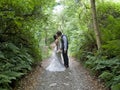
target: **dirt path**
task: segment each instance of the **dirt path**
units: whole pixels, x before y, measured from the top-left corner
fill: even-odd
[[[92,79],[87,70],[79,63],[73,58],[70,58],[70,67],[63,72],[50,72],[45,70],[45,69],[49,64],[49,60],[44,60],[42,63],[42,68],[38,67],[37,67],[35,71],[29,75],[23,80],[22,81],[21,86],[17,89],[15,90],[106,90],[104,89],[103,89],[102,85],[98,84],[98,82],[96,80]]]

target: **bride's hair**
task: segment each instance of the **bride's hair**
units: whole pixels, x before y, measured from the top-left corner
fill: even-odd
[[[53,37],[55,41],[57,38],[57,36],[55,35]]]

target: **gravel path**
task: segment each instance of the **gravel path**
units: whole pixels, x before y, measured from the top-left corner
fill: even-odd
[[[95,79],[91,78],[91,77],[86,69],[78,62],[73,58],[70,58],[70,67],[63,72],[50,72],[45,70],[45,69],[49,64],[49,60],[44,60],[42,63],[42,68],[38,66],[35,70],[35,71],[31,73],[21,81],[21,86],[14,90],[105,90],[102,85],[98,83]]]

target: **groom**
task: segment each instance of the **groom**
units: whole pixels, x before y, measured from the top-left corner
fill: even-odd
[[[61,31],[59,31],[56,33],[58,37],[61,37],[61,44],[62,42],[61,48],[64,61],[64,64],[67,69],[69,66],[68,52],[68,40],[66,35],[63,35]]]

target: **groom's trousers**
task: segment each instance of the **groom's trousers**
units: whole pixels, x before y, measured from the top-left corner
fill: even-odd
[[[69,67],[69,60],[68,56],[68,52],[67,50],[65,54],[63,50],[62,55],[63,53],[64,65],[67,67]]]

